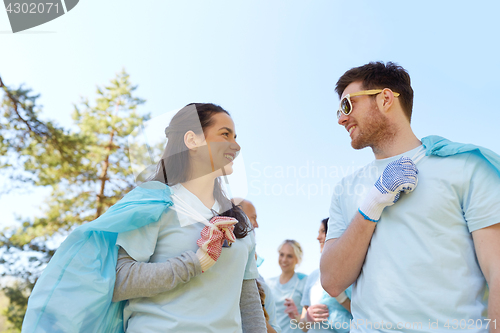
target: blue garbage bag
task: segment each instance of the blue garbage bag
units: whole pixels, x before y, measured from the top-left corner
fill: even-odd
[[[462,153],[471,152],[483,157],[486,161],[492,165],[500,176],[500,156],[494,152],[486,148],[470,144],[456,143],[439,136],[433,135],[421,139],[422,144],[426,149],[426,156],[433,155],[444,157]]]
[[[77,227],[60,246],[37,282],[29,298],[28,306],[22,329],[22,333],[43,332],[57,333],[88,332],[123,332],[123,308],[126,302],[112,302],[112,298],[115,280],[118,247],[116,245],[117,234],[139,228],[150,223],[158,221],[165,210],[172,205],[170,188],[162,183],[152,182],[156,184],[151,188],[136,187],[105,213],[94,221]]]

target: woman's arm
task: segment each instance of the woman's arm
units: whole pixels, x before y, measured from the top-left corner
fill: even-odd
[[[256,280],[251,279],[249,280],[243,280],[240,301],[240,308],[242,323],[242,327],[243,333],[260,333],[267,332],[266,323],[258,289],[256,284]]]
[[[270,333],[277,333],[275,329],[273,328],[269,322],[270,321],[266,321],[266,325],[267,331],[265,332]]]
[[[118,254],[116,270],[116,278],[112,302],[142,297],[151,297],[174,288],[180,283],[186,283],[192,278],[202,273],[200,262],[194,252],[187,251],[177,257],[169,258],[166,262],[158,263],[151,263],[139,262],[130,257],[124,249],[120,247]]]
[[[308,331],[307,324],[307,312],[308,306],[304,306],[302,312],[301,316],[300,317],[299,322],[302,323],[302,328],[301,328],[303,332],[307,332]]]

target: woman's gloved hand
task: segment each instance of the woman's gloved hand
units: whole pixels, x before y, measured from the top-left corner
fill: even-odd
[[[201,265],[202,272],[204,272],[214,265],[220,256],[224,240],[226,240],[230,243],[234,242],[236,238],[234,234],[234,225],[239,222],[235,218],[220,216],[214,216],[209,222],[211,226],[205,226],[201,232],[201,238],[196,241],[199,248],[196,253]]]

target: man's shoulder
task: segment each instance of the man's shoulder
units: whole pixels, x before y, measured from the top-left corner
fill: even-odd
[[[352,170],[349,174],[345,175],[341,178],[340,183],[342,183],[346,184],[351,183],[356,180],[362,178],[364,178],[370,175],[376,175],[380,172],[377,171],[378,167],[375,165],[373,161],[371,161],[371,162],[361,167],[357,167]]]

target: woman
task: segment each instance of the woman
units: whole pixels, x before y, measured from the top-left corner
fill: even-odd
[[[279,264],[282,271],[281,275],[277,277],[269,279],[268,284],[276,301],[276,311],[278,324],[281,328],[283,333],[288,333],[296,331],[296,327],[286,311],[290,302],[300,303],[302,299],[302,293],[306,280],[307,275],[295,272],[295,267],[301,262],[303,253],[300,244],[294,240],[286,240],[278,247],[279,257]]]
[[[101,226],[91,228],[92,238],[105,238],[106,255],[92,266],[99,266],[100,274],[85,277],[93,282],[86,285],[85,295],[103,286],[105,296],[81,296],[88,303],[81,318],[74,312],[72,318],[80,323],[76,328],[63,326],[60,320],[53,320],[45,307],[33,312],[34,328],[42,321],[49,331],[108,332],[238,332],[262,332],[266,326],[255,280],[258,276],[255,261],[255,243],[243,212],[229,201],[222,190],[219,177],[232,173],[232,162],[241,148],[237,143],[234,124],[227,111],[214,104],[190,104],[175,114],[165,132],[169,141],[152,178],[132,191],[98,220],[88,223]],[[64,269],[64,273],[55,275],[82,280],[75,269]],[[110,265],[114,265],[115,279],[104,278]],[[78,252],[70,258],[72,266],[76,259],[89,257]],[[119,228],[108,227],[118,218],[122,218]],[[123,310],[123,325],[117,325],[115,319],[120,317]],[[76,234],[85,236],[89,233],[88,228]],[[102,242],[96,241],[96,247],[102,251]],[[102,274],[101,266],[106,266],[106,271]],[[87,241],[82,247],[89,246]],[[111,248],[118,249],[117,254]]]
[[[304,287],[302,300],[300,304],[303,306],[302,315],[299,316],[295,303],[291,303],[287,310],[293,318],[301,322],[300,326],[304,332],[324,332],[328,331],[332,332],[343,333],[349,332],[351,315],[350,312],[350,296],[351,287],[335,298],[329,296],[322,288],[320,280],[320,272],[318,268],[310,274],[307,279]],[[317,239],[320,245],[320,252],[323,251],[328,225],[328,218],[322,220],[318,233]]]

